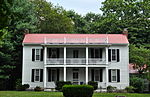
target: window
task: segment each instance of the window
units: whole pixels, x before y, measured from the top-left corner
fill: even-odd
[[[35,73],[34,71],[35,75],[34,73],[35,76],[34,81],[40,81],[40,70],[39,69],[35,69]]]
[[[108,75],[109,79],[109,82],[120,82],[120,70],[118,69],[109,69],[109,77]]]
[[[94,81],[103,82],[103,70],[101,69],[95,69],[97,70],[92,69],[91,72],[91,81]]]
[[[32,69],[32,73],[31,78],[32,76],[31,81],[32,82],[43,82],[43,69]]]
[[[120,53],[119,49],[109,49],[108,52],[108,61],[111,62],[119,62],[120,60]]]
[[[48,82],[57,81],[59,81],[59,69],[48,69]]]
[[[73,53],[73,58],[78,58],[78,50],[74,50]]]
[[[36,61],[40,61],[40,49],[35,49],[35,59]]]
[[[111,70],[111,76],[112,82],[117,82],[117,70]]]
[[[48,55],[47,53],[48,58],[59,58],[59,48],[49,48],[47,49]]]
[[[102,48],[91,48],[91,58],[102,58]]]

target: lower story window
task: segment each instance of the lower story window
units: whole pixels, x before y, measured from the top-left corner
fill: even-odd
[[[118,69],[109,69],[109,82],[120,82],[120,70]]]
[[[34,82],[43,82],[43,69],[32,69],[32,73],[31,78],[32,76],[31,81]]]
[[[34,81],[40,81],[40,70],[39,69],[35,69],[35,74]]]

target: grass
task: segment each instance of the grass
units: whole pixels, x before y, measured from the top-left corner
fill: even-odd
[[[62,92],[40,92],[26,91],[0,91],[0,97],[63,97],[63,96]],[[94,93],[93,97],[112,97],[119,96],[134,97],[150,97],[150,94],[144,94],[130,93]]]

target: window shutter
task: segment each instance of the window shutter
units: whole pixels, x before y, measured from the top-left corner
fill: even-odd
[[[48,82],[51,82],[51,69],[48,69]]]
[[[31,82],[34,82],[34,69],[32,69],[31,80]]]
[[[43,69],[40,69],[40,82],[43,82]]]
[[[41,53],[40,58],[41,56],[40,61],[43,61],[43,53],[44,49],[41,49]]]
[[[59,81],[59,69],[57,69],[57,81]]]
[[[95,49],[91,48],[91,58],[94,58],[94,50]]]
[[[120,82],[120,71],[121,70],[117,69],[117,82]]]
[[[118,48],[117,50],[117,62],[121,61],[120,60],[120,52]]]
[[[35,61],[35,49],[32,49],[32,61]]]
[[[111,69],[109,69],[109,70],[108,74],[109,73],[108,75],[109,79],[108,77],[110,83],[111,81]],[[107,76],[107,75],[106,74],[106,76]]]
[[[59,48],[57,48],[57,58],[59,58]]]
[[[100,69],[100,82],[103,82],[103,69]]]
[[[102,58],[102,53],[103,49],[101,47],[100,52],[100,58]]]
[[[91,81],[94,81],[94,69],[92,69],[91,72]]]
[[[111,49],[108,49],[108,61],[111,62]]]

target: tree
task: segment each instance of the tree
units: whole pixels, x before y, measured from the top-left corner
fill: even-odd
[[[124,28],[128,28],[129,34],[129,39],[130,43],[133,43],[139,45],[143,44],[147,44],[150,43],[150,33],[149,35],[150,29],[150,18],[149,20],[150,14],[150,1],[148,0],[107,0],[103,2],[103,6],[101,9],[103,12],[103,22],[102,20],[99,26],[100,28],[104,28],[104,31],[110,33],[120,33]],[[102,31],[103,31],[103,29],[99,29]],[[144,37],[146,38],[143,38]]]
[[[59,6],[55,6],[45,0],[33,0],[33,2],[36,8],[35,9],[37,13],[36,14],[37,18],[39,19],[38,26],[38,28],[41,30],[38,32],[43,33],[63,33],[72,32],[73,30],[73,25],[71,19],[66,16],[66,12],[63,8]]]
[[[133,63],[134,64],[134,68],[138,70],[139,74],[141,74],[141,75],[145,72],[147,72],[148,68],[149,70],[150,64],[150,50],[143,47],[139,47],[139,48],[134,45],[130,45],[130,54],[129,52],[130,58],[130,63]]]

